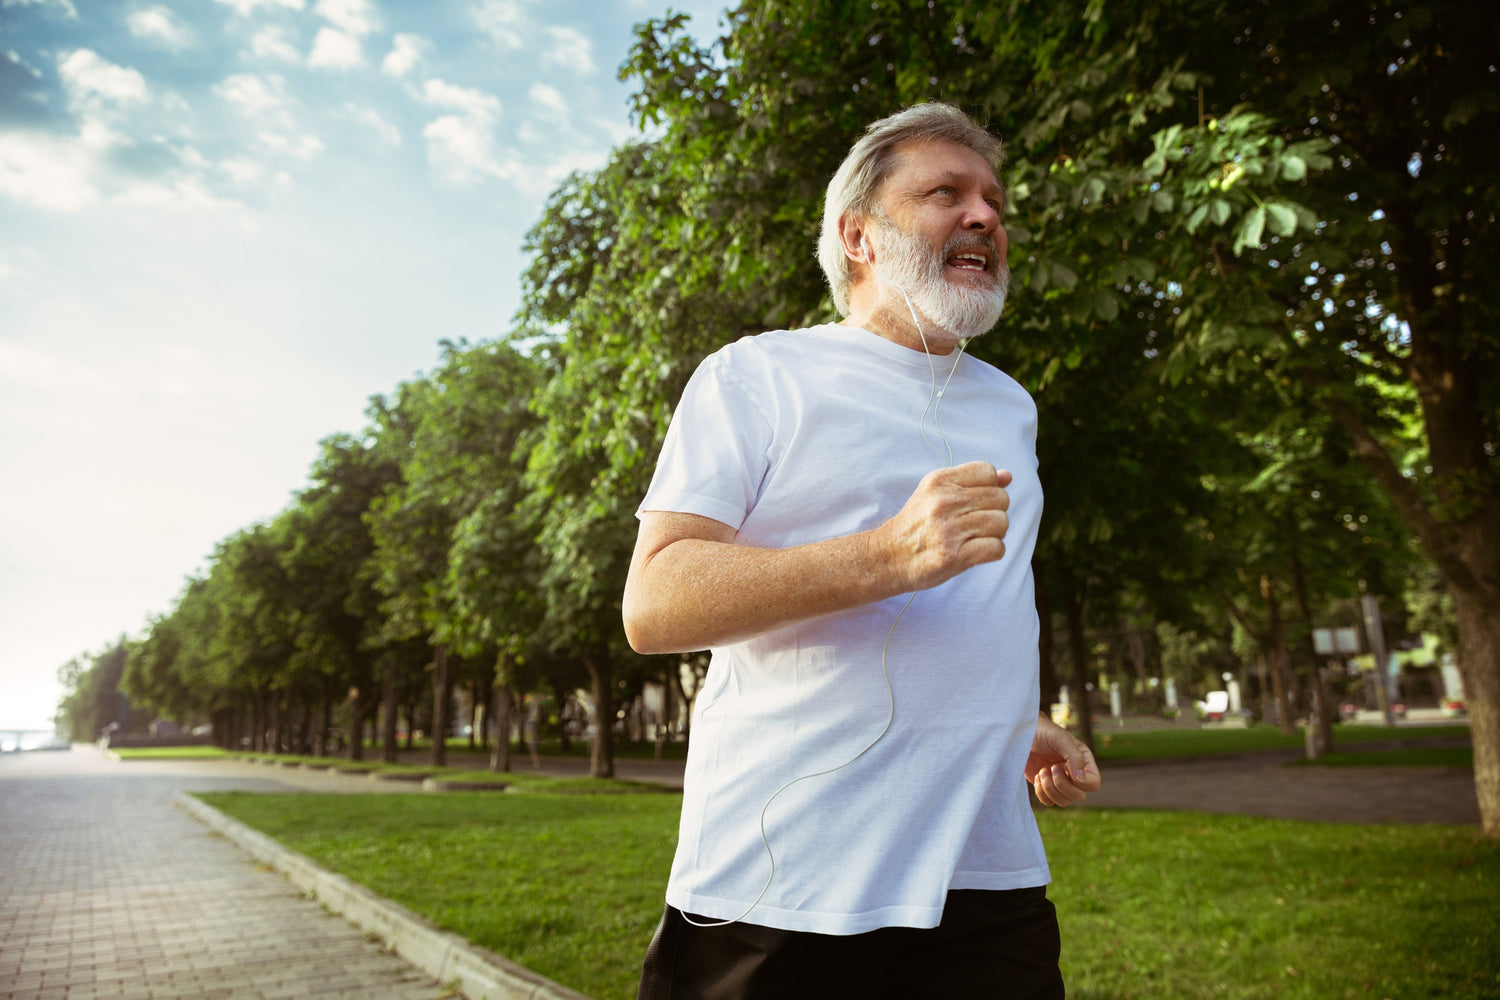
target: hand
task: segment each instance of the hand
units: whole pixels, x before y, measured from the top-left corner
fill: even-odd
[[[1004,554],[1008,520],[1009,497],[1006,488],[1012,482],[1012,475],[982,461],[938,470],[926,475],[900,512],[876,530],[888,548],[891,567],[903,584],[902,592],[932,588],[980,563],[998,561]]]
[[[1026,780],[1031,784],[1039,802],[1045,806],[1065,807],[1084,800],[1088,794],[1099,790],[1103,783],[1095,758],[1087,745],[1044,715],[1039,718],[1037,731],[1024,770]]]

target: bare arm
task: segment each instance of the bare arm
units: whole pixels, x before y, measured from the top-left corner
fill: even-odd
[[[925,477],[899,514],[873,530],[781,550],[738,545],[734,527],[690,513],[645,512],[626,584],[623,610],[626,633],[633,647],[641,653],[685,652],[740,641],[795,622],[937,585],[973,566],[1002,558],[1007,521],[1009,474],[980,461],[934,472]]]

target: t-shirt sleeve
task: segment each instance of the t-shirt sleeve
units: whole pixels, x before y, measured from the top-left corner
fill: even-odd
[[[732,371],[723,351],[706,359],[690,379],[671,421],[650,487],[637,512],[659,511],[706,516],[738,530],[755,504],[768,468],[772,434],[770,422],[754,400],[752,391]]]

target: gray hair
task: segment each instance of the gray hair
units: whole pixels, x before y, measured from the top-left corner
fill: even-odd
[[[983,157],[997,174],[1004,161],[1003,141],[976,123],[960,109],[944,103],[931,102],[917,105],[870,124],[850,151],[827,187],[821,231],[816,252],[841,317],[850,314],[849,291],[851,280],[849,262],[839,236],[839,222],[850,212],[869,217],[878,212],[877,196],[892,167],[897,146],[912,141],[946,141],[969,148]]]

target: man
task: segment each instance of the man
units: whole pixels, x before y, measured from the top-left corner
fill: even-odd
[[[696,705],[679,840],[663,917],[646,959],[641,998],[1062,997],[1057,919],[1044,890],[1050,874],[1025,789],[1028,780],[1042,804],[1069,805],[1101,786],[1089,749],[1038,712],[1038,626],[1030,564],[1042,507],[1035,455],[1036,406],[1010,377],[964,354],[961,344],[997,323],[1008,287],[1000,142],[954,107],[927,103],[872,124],[828,186],[819,255],[843,323],[745,338],[706,359],[685,390],[640,514],[640,531],[623,602],[627,637],[644,654],[713,649],[712,663]]]

